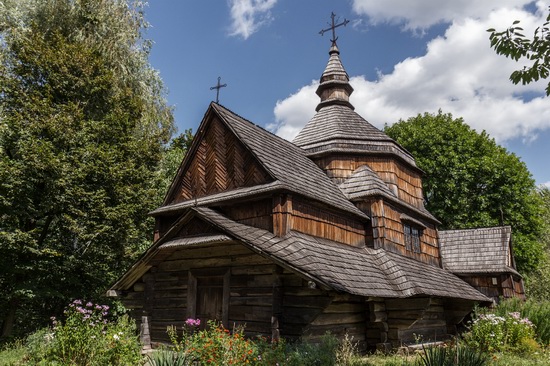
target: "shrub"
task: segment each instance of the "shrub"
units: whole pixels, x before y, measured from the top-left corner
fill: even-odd
[[[222,325],[215,321],[208,321],[206,329],[199,331],[195,328],[201,323],[193,319],[188,319],[180,337],[175,327],[168,327],[167,331],[176,352],[186,359],[197,361],[201,365],[236,365],[257,364],[262,357],[258,353],[258,347],[252,342],[244,337],[244,327],[235,327],[232,333]]]
[[[9,366],[24,365],[23,360],[26,354],[26,348],[24,344],[21,340],[15,340],[3,345],[0,348],[0,366]]]
[[[339,346],[339,342],[335,336],[329,333],[325,333],[318,341],[306,338],[294,345],[288,353],[286,360],[285,365],[298,366],[302,365],[321,366],[330,366],[336,364],[336,352]]]
[[[477,315],[470,325],[470,331],[463,337],[468,345],[479,348],[480,350],[488,352],[500,352],[504,351],[525,352],[533,351],[532,345],[537,343],[534,340],[535,333],[533,323],[527,318],[522,318],[520,312],[510,312],[502,316],[491,313],[484,313]],[[524,348],[529,345],[531,348]]]
[[[534,300],[529,299],[525,302],[515,298],[502,301],[499,304],[495,309],[495,313],[500,315],[512,312],[519,312],[522,317],[526,317],[534,324],[535,328],[536,339],[542,344],[546,346],[550,345],[550,301]]]
[[[27,346],[29,350],[29,362],[36,364],[89,365],[134,365],[142,363],[141,346],[137,338],[135,323],[125,315],[113,321],[108,320],[109,306],[74,300],[65,310],[66,318],[64,322],[52,318],[54,328],[41,330],[30,336],[27,341]]]

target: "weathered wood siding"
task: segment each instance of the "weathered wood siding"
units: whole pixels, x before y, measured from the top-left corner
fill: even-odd
[[[262,184],[271,181],[270,176],[257,160],[232,133],[218,119],[213,119],[207,126],[205,132],[198,135],[200,139],[191,159],[182,166],[184,174],[178,183],[178,187],[169,199],[169,203],[175,203],[240,187],[247,187]]]
[[[459,275],[459,277],[485,295],[498,303],[501,298],[512,298],[516,297],[521,299],[525,299],[525,293],[522,279],[512,274],[472,274],[470,275]]]
[[[284,194],[273,197],[273,231],[276,235],[283,236],[292,230],[317,237],[323,238],[358,247],[364,246],[366,237],[365,224],[358,219],[330,209],[316,205],[298,197]]]
[[[416,207],[423,207],[422,179],[419,171],[408,167],[408,166],[400,161],[386,157],[379,157],[355,155],[334,155],[314,159],[318,166],[325,171],[328,176],[337,184],[339,184],[346,180],[356,169],[365,164],[379,175],[379,176],[400,199]]]
[[[436,227],[432,223],[417,217],[417,220],[421,222],[426,227],[422,229],[420,237],[420,247],[421,253],[417,253],[412,250],[407,250],[405,243],[405,238],[403,224],[404,222],[401,217],[402,211],[396,207],[381,199],[374,199],[358,203],[358,207],[364,212],[371,217],[374,248],[383,248],[389,251],[413,258],[422,262],[440,266],[440,254]]]
[[[272,200],[271,198],[257,201],[251,201],[218,207],[219,211],[226,216],[235,221],[243,224],[273,232],[273,223]]]

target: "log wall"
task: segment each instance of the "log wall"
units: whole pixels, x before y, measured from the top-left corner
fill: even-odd
[[[190,300],[198,291],[192,289],[193,277],[203,276],[207,273],[228,273],[228,297],[227,326],[245,325],[245,333],[249,335],[262,335],[270,337],[282,337],[291,340],[307,335],[315,340],[329,331],[339,337],[343,337],[347,333],[360,343],[361,349],[366,349],[369,342],[378,343],[380,338],[378,327],[374,322],[370,323],[369,306],[362,297],[326,291],[290,271],[283,269],[239,244],[233,243],[219,245],[203,245],[183,250],[175,248],[167,249],[172,251],[165,261],[157,264],[132,287],[122,298],[123,302],[132,312],[133,317],[139,322],[143,316],[148,316],[150,336],[154,345],[160,342],[170,342],[165,329],[172,324],[180,328],[190,315],[191,308],[197,305]],[[371,324],[374,329],[366,329]]]
[[[318,339],[328,332],[343,340],[346,335],[353,338],[353,342],[357,342],[360,351],[365,351],[367,348],[367,322],[369,318],[369,310],[364,298],[347,294],[331,294],[332,300],[305,330],[305,334],[311,337]],[[374,344],[380,342],[378,337]]]
[[[420,298],[392,299],[385,299],[385,309],[387,313],[388,335],[388,341],[392,343],[393,347],[397,347],[406,344],[414,344],[420,341],[425,342],[445,340],[449,338],[447,319],[445,315],[444,299],[436,298],[418,297]]]

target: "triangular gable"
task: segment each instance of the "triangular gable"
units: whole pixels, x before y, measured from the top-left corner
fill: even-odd
[[[172,251],[166,248],[174,248],[186,244],[197,244],[209,242],[222,242],[232,240],[220,230],[209,222],[205,220],[192,209],[186,209],[168,230],[165,234],[155,241],[140,257],[127,272],[122,275],[110,289],[115,291],[120,290],[125,290],[129,288],[154,265],[160,263],[170,255]]]
[[[215,112],[214,108],[210,107],[205,116],[194,138],[192,146],[183,161],[165,199],[164,205],[176,203],[195,198],[214,194],[238,188],[256,186],[274,181],[269,173],[255,157]]]

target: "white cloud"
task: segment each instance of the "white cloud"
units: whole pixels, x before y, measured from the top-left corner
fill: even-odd
[[[230,10],[232,21],[230,32],[230,36],[242,36],[245,40],[258,30],[260,27],[268,22],[272,19],[270,11],[278,0],[230,0]]]
[[[536,138],[537,133],[550,128],[550,98],[544,96],[545,81],[524,86],[513,85],[508,79],[510,73],[522,65],[498,55],[489,47],[487,28],[505,29],[516,19],[522,19],[522,25],[530,35],[529,30],[544,22],[543,14],[532,14],[519,9],[502,8],[491,12],[483,19],[464,18],[453,21],[443,36],[428,41],[426,54],[416,58],[408,58],[397,64],[391,73],[380,74],[377,80],[370,81],[361,76],[353,76],[350,81],[355,90],[350,99],[358,113],[378,127],[425,112],[436,113],[439,109],[456,117],[463,117],[466,122],[478,131],[485,130],[500,143],[518,137],[528,140]],[[282,101],[278,101],[274,111],[276,126],[271,126],[278,135],[291,140],[312,116],[319,99],[314,93],[316,83],[311,83]],[[521,95],[526,92],[541,96],[528,100],[521,99]]]
[[[542,183],[541,186],[546,187],[550,189],[550,181],[544,183]]]
[[[406,29],[418,29],[427,28],[435,24],[443,22],[452,22],[453,20],[467,17],[477,19],[482,18],[491,12],[499,8],[520,8],[528,4],[533,2],[533,0],[501,0],[497,1],[463,0],[459,0],[447,1],[443,3],[439,0],[353,0],[352,5],[353,9],[357,14],[368,16],[371,23],[376,24],[381,22],[396,23],[404,23]]]

